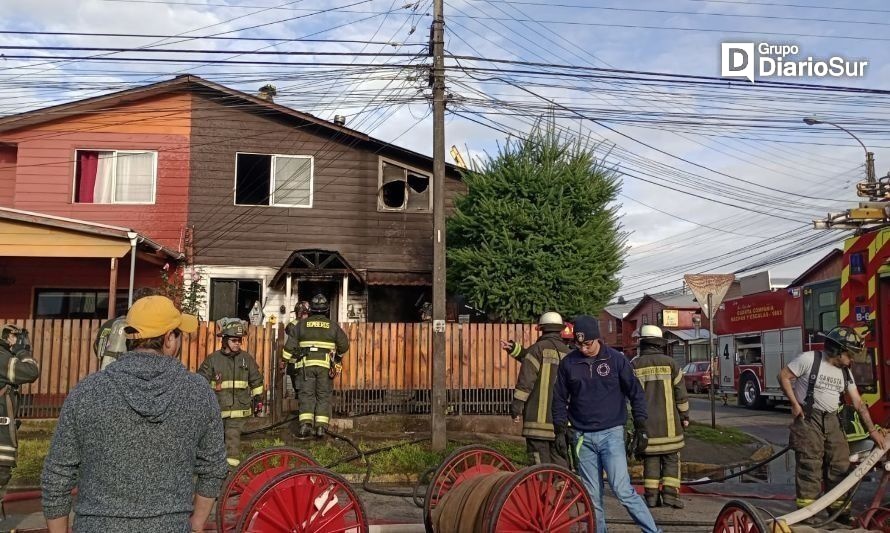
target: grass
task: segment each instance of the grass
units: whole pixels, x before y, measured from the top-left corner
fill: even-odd
[[[692,422],[686,430],[687,436],[707,443],[725,445],[742,445],[754,442],[752,438],[743,432],[734,428],[719,426],[716,429],[704,424]]]
[[[445,457],[457,448],[472,443],[464,442],[449,442],[445,452],[440,453],[432,451],[428,441],[415,443],[395,440],[357,440],[356,443],[362,451],[370,451],[393,446],[396,447],[366,456],[371,465],[371,470],[374,475],[418,476],[428,469],[439,466]],[[332,471],[343,474],[363,474],[367,469],[360,458],[347,462],[340,462],[356,453],[344,442],[333,440],[327,440],[323,442],[311,441],[295,445],[305,451],[322,466],[333,465]],[[502,453],[519,466],[528,463],[524,443],[495,441],[486,444]],[[256,451],[269,447],[283,445],[282,441],[275,439],[260,439],[242,442],[242,456],[245,458]]]

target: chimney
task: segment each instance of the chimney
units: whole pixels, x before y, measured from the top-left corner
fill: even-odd
[[[345,126],[346,121],[346,117],[343,115],[338,115],[335,115],[333,122],[337,125],[341,126]]]
[[[258,90],[257,97],[270,102],[274,102],[274,98],[277,94],[277,91],[274,85],[270,84],[266,84]]]

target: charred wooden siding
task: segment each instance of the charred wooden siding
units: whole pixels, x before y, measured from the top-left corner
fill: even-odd
[[[431,164],[423,160],[408,160],[370,143],[271,113],[244,106],[226,106],[224,101],[196,95],[193,104],[191,168],[192,192],[189,203],[189,223],[195,227],[194,261],[199,264],[279,267],[293,250],[315,248],[338,251],[357,269],[404,271],[429,271],[432,267],[432,214],[425,213],[377,212],[378,156],[382,155],[431,172]],[[237,152],[314,156],[312,208],[234,205],[235,164]],[[458,179],[447,179],[447,203],[462,186]]]

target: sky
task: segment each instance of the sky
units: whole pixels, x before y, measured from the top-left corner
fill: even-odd
[[[812,220],[856,205],[855,183],[865,178],[864,149],[852,136],[828,124],[804,125],[802,118],[812,116],[847,127],[874,153],[878,178],[890,171],[890,101],[887,94],[824,88],[890,89],[890,61],[886,54],[890,7],[879,0],[848,2],[820,0],[553,0],[445,0],[448,104],[446,149],[454,144],[469,161],[480,161],[503,145],[508,136],[524,136],[538,117],[552,116],[566,135],[581,135],[623,185],[615,205],[630,245],[619,294],[628,298],[679,286],[683,274],[704,272],[748,274],[768,267],[773,277],[794,277],[836,245],[845,232],[812,230]],[[268,82],[277,87],[276,101],[327,119],[345,114],[348,126],[422,153],[431,154],[432,125],[426,69],[432,1],[426,0],[2,0],[0,8],[0,114],[13,113],[163,80],[187,72],[251,93]],[[798,54],[787,60],[842,58],[868,62],[861,77],[756,77],[754,82],[721,76],[721,46],[725,42],[796,46]]]

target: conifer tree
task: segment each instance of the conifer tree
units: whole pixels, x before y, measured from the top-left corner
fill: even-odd
[[[485,311],[494,321],[525,322],[546,311],[555,310],[566,316],[599,313],[619,288],[617,276],[624,263],[626,235],[619,222],[615,201],[620,188],[618,177],[597,159],[589,142],[566,138],[557,133],[552,125],[538,123],[527,139],[510,141],[478,168],[465,171],[463,177],[468,193],[456,199],[454,212],[448,221],[448,291],[464,295],[471,306]]]

